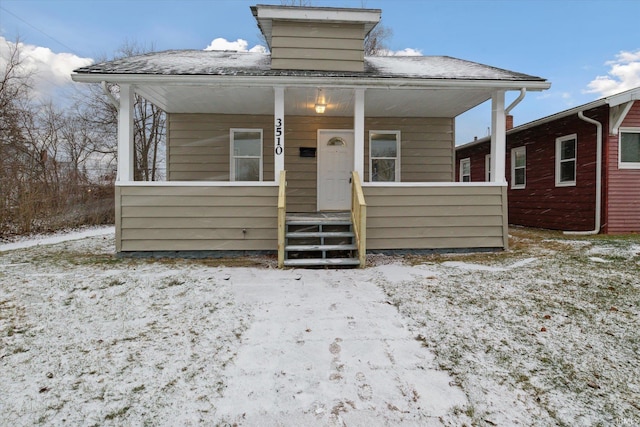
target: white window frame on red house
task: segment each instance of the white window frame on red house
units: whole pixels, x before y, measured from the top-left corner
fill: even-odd
[[[485,181],[487,182],[491,182],[491,154],[487,154],[486,156],[485,154]]]
[[[623,134],[628,135],[630,134],[637,135],[638,140],[637,142],[640,146],[640,127],[630,127],[626,128],[620,128],[619,130],[618,165],[619,169],[640,169],[640,158],[637,162],[631,161],[623,161]],[[638,149],[640,152],[640,147]]]
[[[577,150],[578,146],[577,141],[577,134],[573,134],[561,137],[556,139],[555,162],[555,183],[556,187],[576,186],[577,177]],[[574,166],[573,171],[573,180],[561,180],[562,165],[572,161]],[[564,142],[574,140],[574,156],[563,159],[562,156],[562,147]]]
[[[522,146],[511,149],[511,189],[524,189],[526,186],[526,146]],[[516,175],[518,170],[523,170],[523,182],[520,183],[516,182]],[[522,154],[524,157],[524,164],[519,166],[516,163],[516,159],[519,154]]]
[[[471,163],[470,158],[463,158],[465,159],[460,159],[459,172],[459,182],[471,182]],[[467,173],[465,173],[465,168],[467,169]],[[467,177],[466,181],[465,177]]]

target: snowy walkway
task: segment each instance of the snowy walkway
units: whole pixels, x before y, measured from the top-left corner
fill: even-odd
[[[435,369],[432,354],[408,332],[396,308],[386,302],[384,294],[372,281],[372,270],[327,270],[265,271],[244,269],[233,271],[229,279],[238,299],[254,307],[252,326],[244,333],[239,353],[225,373],[227,386],[222,401],[217,402],[219,420],[244,425],[390,425],[443,425],[439,418],[451,412],[453,407],[463,408],[467,402],[462,390],[449,385],[452,380],[446,372]]]

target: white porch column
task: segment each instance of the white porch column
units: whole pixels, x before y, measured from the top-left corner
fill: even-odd
[[[354,116],[354,171],[358,172],[361,180],[364,181],[364,146],[365,134],[364,130],[365,108],[364,102],[365,98],[365,88],[355,89]]]
[[[274,164],[275,182],[279,184],[280,178],[280,172],[284,170],[285,165],[284,160],[285,157],[284,152],[285,143],[284,138],[284,87],[274,87]]]
[[[505,91],[501,90],[496,90],[492,96],[491,137],[491,182],[502,183],[506,183],[506,173],[505,169],[506,157],[506,128],[505,105]]]
[[[117,181],[122,182],[134,181],[134,128],[133,119],[134,91],[130,84],[119,84],[120,92],[118,119],[118,150],[117,173]]]

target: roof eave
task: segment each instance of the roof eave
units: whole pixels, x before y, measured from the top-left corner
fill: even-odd
[[[211,85],[238,85],[255,84],[281,86],[314,86],[320,84],[337,87],[382,87],[405,88],[479,88],[483,87],[508,90],[518,90],[525,87],[528,91],[540,91],[548,89],[551,84],[544,80],[501,80],[479,79],[443,79],[435,78],[383,76],[377,77],[365,77],[305,76],[252,76],[208,75],[160,75],[138,74],[86,73],[74,73],[70,74],[74,82],[91,83],[98,83],[105,81],[114,83],[139,84],[153,84],[194,85],[198,84]]]
[[[608,105],[614,107],[632,101],[640,100],[640,86],[623,92],[612,95],[566,110],[547,116],[541,118],[510,129],[505,133],[508,135],[512,133],[519,132],[539,125],[572,115],[599,107],[603,105]],[[476,141],[472,141],[456,147],[456,149],[469,148],[490,141],[490,137],[484,137]]]

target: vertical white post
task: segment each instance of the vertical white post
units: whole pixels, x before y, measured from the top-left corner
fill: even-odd
[[[122,182],[134,181],[134,130],[133,119],[134,91],[130,84],[120,84],[120,95],[118,117],[118,146],[117,181]]]
[[[365,134],[364,130],[365,112],[365,89],[361,88],[359,89],[355,89],[354,116],[354,171],[358,172],[359,176],[364,180],[364,146]]]
[[[284,149],[285,145],[284,128],[284,87],[274,87],[274,174],[275,174],[274,178],[276,183],[280,184],[280,172],[284,170],[285,166],[284,157],[285,159]]]
[[[506,173],[505,169],[506,157],[506,128],[505,105],[505,91],[501,90],[497,90],[492,95],[491,139],[491,181],[498,183],[506,183]]]

